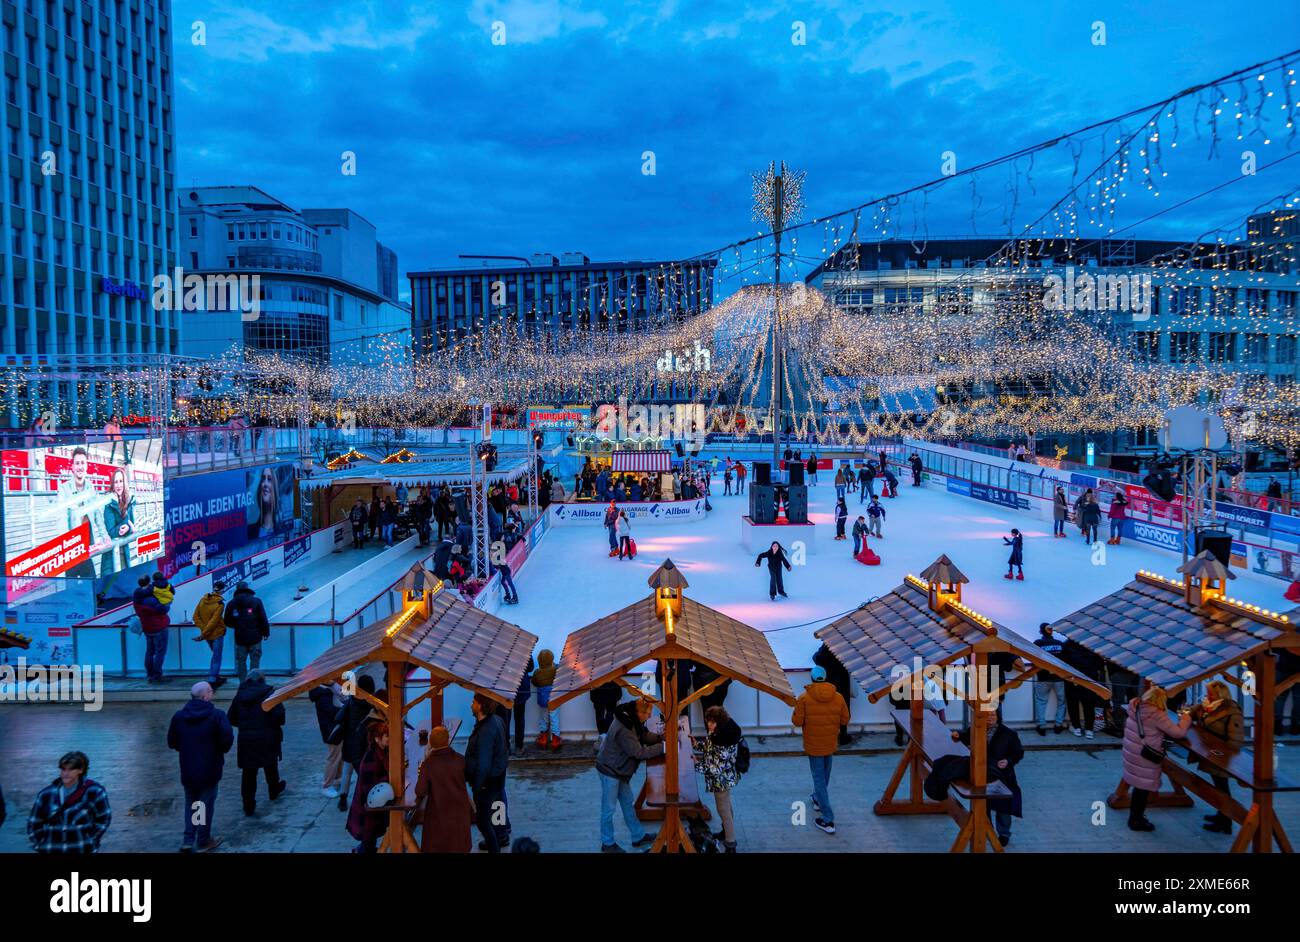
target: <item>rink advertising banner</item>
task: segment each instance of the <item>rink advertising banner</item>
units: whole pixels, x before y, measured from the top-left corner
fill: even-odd
[[[10,601],[32,592],[36,581],[62,577],[105,581],[114,574],[158,558],[163,552],[163,480],[160,439],[131,440],[3,451],[0,461],[3,476],[4,560]]]
[[[1221,502],[1216,502],[1216,515],[1220,520],[1240,526],[1251,527],[1264,530],[1269,529],[1271,513],[1233,504],[1228,504]]]
[[[631,521],[644,524],[687,522],[702,519],[706,516],[703,499],[663,502],[622,502],[617,504],[618,509],[626,513]],[[576,524],[602,524],[607,504],[592,501],[592,503],[560,503],[550,505],[550,521],[551,525]]]
[[[1127,522],[1130,537],[1136,541],[1175,552],[1182,552],[1183,531],[1160,525],[1130,518]]]
[[[568,407],[556,409],[534,407],[527,410],[527,427],[540,430],[572,430],[589,427],[591,418],[591,407]]]
[[[283,567],[287,569],[310,554],[312,537],[310,533],[302,537],[285,543],[283,549]]]
[[[243,469],[180,477],[169,483],[167,491],[167,526],[166,539],[167,561],[172,572],[191,564],[197,543],[201,544],[208,558],[240,548],[248,543],[246,505],[248,497],[246,490],[246,473]]]
[[[209,561],[253,544],[261,547],[289,534],[293,524],[293,464],[288,462],[255,468],[199,474],[178,478],[168,484],[167,495],[166,571],[169,575],[193,563],[197,544],[201,544]]]
[[[1172,502],[1164,502],[1153,497],[1145,487],[1127,484],[1124,487],[1124,492],[1132,507],[1130,514],[1137,516],[1147,515],[1167,521],[1180,524],[1182,519],[1181,497]]]

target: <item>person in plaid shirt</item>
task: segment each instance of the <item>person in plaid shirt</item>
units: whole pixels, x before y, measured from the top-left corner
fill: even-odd
[[[27,822],[27,834],[34,850],[39,853],[60,854],[95,853],[112,819],[107,793],[103,786],[87,777],[89,763],[85,753],[74,751],[66,754],[59,761],[60,776],[38,793]]]

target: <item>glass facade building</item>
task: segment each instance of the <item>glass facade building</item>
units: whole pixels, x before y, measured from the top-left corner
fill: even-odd
[[[4,193],[0,221],[0,337],[6,381],[3,407],[7,425],[21,425],[50,412],[63,424],[97,425],[114,411],[125,414],[143,409],[144,399],[127,384],[112,385],[97,378],[109,371],[154,363],[179,351],[179,324],[173,311],[153,309],[149,287],[154,277],[175,265],[176,223],[171,4],[167,0],[0,0],[5,125],[0,167]]]

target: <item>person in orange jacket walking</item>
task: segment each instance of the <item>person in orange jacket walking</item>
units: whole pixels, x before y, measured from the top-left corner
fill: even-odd
[[[850,715],[846,700],[828,680],[826,670],[816,665],[811,672],[812,681],[797,699],[791,723],[802,730],[804,752],[808,756],[813,785],[812,802],[818,815],[813,823],[827,834],[835,834],[834,817],[828,792],[833,754],[837,751],[840,730],[849,723]]]

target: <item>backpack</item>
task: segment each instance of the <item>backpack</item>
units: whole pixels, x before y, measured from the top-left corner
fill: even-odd
[[[742,775],[747,774],[750,768],[751,753],[745,738],[742,736],[737,745],[737,749],[735,763],[735,767],[738,774]]]

